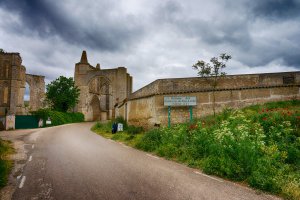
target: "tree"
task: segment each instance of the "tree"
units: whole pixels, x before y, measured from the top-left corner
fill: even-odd
[[[227,61],[232,58],[231,56],[225,53],[221,53],[219,57],[214,57],[210,59],[210,63],[208,63],[202,60],[198,60],[192,67],[196,70],[198,70],[198,76],[200,76],[206,78],[206,79],[212,87],[213,89],[213,112],[215,117],[215,91],[218,84],[218,80],[226,75],[226,73],[221,71],[226,67],[226,65]]]
[[[47,86],[46,98],[48,102],[49,102],[52,109],[59,111],[65,112],[74,107],[78,101],[80,90],[75,85],[75,81],[74,83],[73,78],[67,78],[63,76],[60,76],[60,77],[53,81],[49,84]]]
[[[0,53],[5,53],[5,52],[1,47],[0,49]]]

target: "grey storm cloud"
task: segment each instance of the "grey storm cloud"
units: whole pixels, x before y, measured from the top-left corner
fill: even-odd
[[[158,78],[190,76],[195,76],[196,74],[191,67],[198,59],[208,60],[212,57],[224,52],[231,54],[233,58],[228,65],[229,73],[251,73],[300,70],[300,0],[215,0],[211,1],[199,0],[150,0],[87,0],[83,1],[67,0],[62,1],[56,0],[0,0],[0,40],[1,48],[20,52],[27,68],[32,73],[45,74],[49,81],[54,79],[60,75],[72,76],[75,63],[79,61],[80,55],[83,49],[87,50],[90,63],[94,65],[99,61],[103,68],[122,66],[128,67],[128,71],[133,75],[136,89]]]
[[[113,9],[114,3],[101,3],[98,18],[94,19],[89,17],[83,18],[80,16],[76,15],[76,11],[67,15],[60,5],[59,1],[35,0],[24,0],[20,1],[16,0],[3,0],[0,5],[5,8],[20,15],[24,26],[18,27],[13,27],[21,34],[36,31],[40,37],[45,38],[57,35],[66,41],[71,44],[76,44],[101,50],[114,51],[122,48],[135,39],[142,35],[143,29],[142,25],[137,23],[135,19],[130,16],[125,16],[115,19],[109,17],[109,11]],[[80,7],[82,3],[78,2],[78,7]],[[90,12],[88,9],[86,13]]]
[[[264,0],[262,1],[253,1],[249,2],[250,6],[251,4],[255,5],[251,7],[254,9],[252,10],[255,15],[266,17],[271,19],[275,19],[281,20],[289,18],[298,17],[299,17],[300,4],[300,0]]]
[[[220,45],[226,49],[231,49],[240,58],[247,56],[251,57],[251,60],[241,60],[248,66],[254,66],[265,65],[278,58],[283,60],[286,65],[299,68],[300,48],[299,44],[300,38],[299,30],[295,35],[289,35],[285,38],[277,38],[267,44],[266,43],[260,44],[256,42],[260,39],[264,39],[269,40],[268,34],[263,38],[255,38],[255,30],[251,30],[256,21],[262,20],[266,22],[265,24],[273,24],[274,19],[288,23],[294,20],[300,28],[299,18],[300,16],[300,1],[294,0],[268,0],[264,1],[242,1],[245,7],[237,9],[239,2],[223,1],[224,10],[220,11],[220,15],[213,16],[209,19],[205,19],[194,17],[188,10],[184,10],[179,2],[173,1],[169,1],[160,7],[158,19],[163,21],[176,27],[176,31],[182,32],[188,37],[194,37],[200,40],[208,46],[216,46]],[[296,45],[288,47],[280,47],[274,48],[274,44],[279,43],[282,39],[287,40]],[[198,9],[198,13],[205,12],[205,5],[199,4]],[[283,31],[278,28],[271,34],[275,35]],[[269,27],[260,26],[258,32]],[[255,54],[258,56],[254,57],[249,54]],[[235,13],[232,17],[230,13]],[[209,17],[211,13],[207,12]],[[244,55],[239,56],[240,53]]]

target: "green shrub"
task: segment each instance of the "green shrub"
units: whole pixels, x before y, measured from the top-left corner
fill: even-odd
[[[175,159],[193,166],[201,167],[204,172],[221,176],[234,180],[246,182],[253,187],[266,191],[282,195],[290,199],[299,199],[300,195],[300,104],[300,100],[294,100],[283,102],[274,102],[263,105],[256,105],[237,111],[227,109],[218,115],[205,117],[191,124],[182,124],[176,125],[171,128],[162,128],[151,130],[142,135],[136,147],[146,151],[154,152],[161,156],[168,158]]]
[[[112,131],[112,122],[104,123],[97,122],[92,128],[93,132],[94,131],[100,130],[103,131],[107,133],[111,133]]]
[[[143,127],[138,127],[131,125],[130,124],[127,128],[127,132],[130,134],[135,135],[144,131]]]
[[[84,115],[81,113],[68,113],[56,111],[53,111],[49,109],[40,109],[40,110],[32,112],[32,114],[37,116],[39,118],[43,119],[45,123],[48,118],[50,118],[52,123],[51,125],[53,126],[65,124],[70,123],[83,122],[84,120]]]
[[[117,123],[122,123],[123,125],[123,130],[127,130],[128,126],[128,125],[126,121],[123,117],[120,116],[118,117],[113,121]]]
[[[161,139],[162,131],[159,129],[154,129],[152,130],[151,130],[144,135],[141,139],[136,145],[137,148],[147,151],[151,152],[158,148],[161,144]]]

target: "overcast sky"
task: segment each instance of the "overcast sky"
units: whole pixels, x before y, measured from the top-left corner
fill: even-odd
[[[79,62],[82,50],[87,50],[88,58],[91,65],[101,64],[101,68],[112,68],[120,66],[125,66],[134,79],[134,91],[147,84],[159,78],[182,77],[196,76],[196,72],[190,67],[198,60],[209,61],[210,58],[224,52],[231,54],[233,58],[228,64],[226,72],[230,74],[290,71],[300,70],[300,0],[198,0],[72,0],[0,0],[0,47],[8,52],[20,52],[28,73],[46,76],[47,83],[62,75],[69,77],[73,76],[75,63]]]

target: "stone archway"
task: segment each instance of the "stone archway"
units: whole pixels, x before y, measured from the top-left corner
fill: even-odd
[[[100,110],[100,118],[97,118],[97,120],[105,121],[106,120],[109,118],[109,112],[111,105],[111,88],[110,81],[107,77],[103,76],[95,76],[89,81],[88,86],[89,90],[89,95],[93,97],[91,98],[95,98],[96,95],[97,97],[99,102]],[[95,117],[95,116],[93,113],[93,121]]]
[[[86,122],[93,120],[93,117],[91,105],[91,99],[96,95],[100,102],[100,119],[103,121],[111,119],[114,115],[114,105],[120,101],[128,97],[132,90],[132,77],[127,73],[127,69],[124,67],[120,67],[112,69],[101,69],[99,64],[95,67],[94,67],[88,63],[87,56],[85,51],[83,51],[80,62],[75,64],[75,71],[74,76],[75,84],[80,90],[80,95],[78,104],[76,106],[75,110],[84,114]]]
[[[92,109],[92,121],[100,121],[101,116],[100,103],[99,98],[95,95],[94,95],[90,103],[90,105]]]

